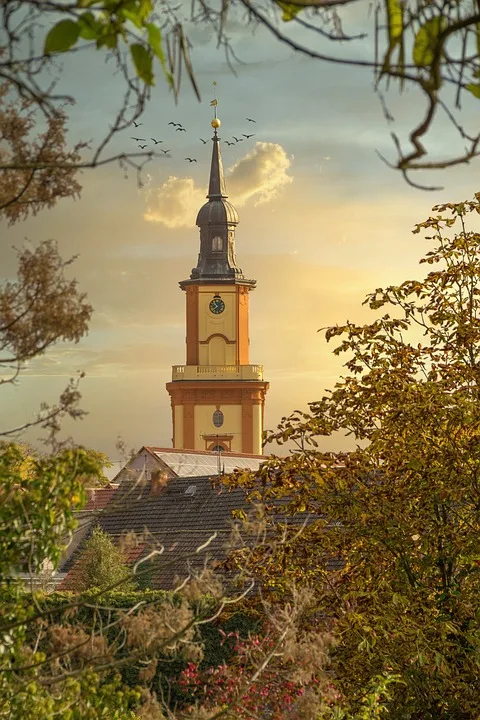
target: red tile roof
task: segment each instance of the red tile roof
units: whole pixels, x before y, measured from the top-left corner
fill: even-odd
[[[82,510],[82,512],[89,511],[101,510],[105,508],[115,493],[117,488],[109,486],[98,488],[91,488],[87,490],[88,494],[88,499],[86,504]]]

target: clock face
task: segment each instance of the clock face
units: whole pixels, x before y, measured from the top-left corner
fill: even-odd
[[[225,307],[225,304],[221,297],[217,295],[215,295],[213,299],[210,301],[209,306],[210,311],[214,314],[220,314],[224,311]]]

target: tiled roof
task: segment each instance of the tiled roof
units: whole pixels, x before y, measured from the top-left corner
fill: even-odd
[[[197,567],[204,562],[206,557],[218,559],[224,556],[224,546],[229,536],[232,524],[232,510],[245,507],[245,493],[242,489],[222,490],[214,487],[209,477],[172,478],[154,495],[150,483],[140,484],[124,481],[116,491],[111,502],[97,517],[96,524],[116,540],[131,531],[142,537],[145,554],[154,546],[166,548],[158,563],[159,576],[154,584],[162,588],[171,588],[176,576],[183,574],[191,561]],[[82,547],[88,536],[86,536],[81,545],[62,565],[60,570],[70,574],[81,554]],[[214,533],[214,538],[205,553],[196,552]],[[68,586],[72,587],[69,579]]]
[[[142,448],[153,455],[158,456],[162,466],[164,454],[171,457],[165,461],[172,468],[171,458],[179,455],[178,471],[182,472],[182,477],[157,476],[159,471],[145,471],[139,481],[127,474],[106,507],[95,517],[95,522],[116,541],[129,532],[136,532],[141,550],[128,559],[133,563],[153,549],[163,549],[161,555],[156,557],[155,565],[150,574],[150,581],[153,587],[168,589],[174,587],[175,578],[185,576],[190,568],[197,569],[207,561],[219,561],[224,558],[233,522],[232,510],[248,509],[245,490],[239,488],[229,489],[221,486],[211,477],[217,475],[216,467],[210,476],[206,473],[195,476],[188,475],[188,461],[191,455],[196,461],[205,458],[208,464],[211,460],[211,453],[188,453],[157,448]],[[314,521],[319,515],[303,513],[293,516],[286,516],[282,511],[283,500],[274,500],[272,504],[278,508],[277,520],[296,526]],[[67,572],[72,569],[80,556],[83,545],[88,536],[86,536],[71,558],[67,558],[59,570]],[[266,459],[262,456],[243,456],[247,462],[260,462]],[[237,468],[242,455],[231,454]],[[206,551],[196,551],[210,539]],[[227,460],[224,454],[221,461]]]
[[[245,492],[240,489],[231,490],[214,488],[209,476],[185,477],[168,479],[164,487],[160,488],[158,493],[153,494],[150,482],[140,484],[124,481],[117,490],[113,501],[99,518],[99,523],[104,530],[115,535],[127,530],[141,531],[145,529],[152,533],[174,530],[196,530],[225,529],[230,527],[231,510],[244,506]]]
[[[88,499],[86,505],[82,508],[82,512],[88,511],[101,510],[108,504],[116,491],[116,488],[109,486],[105,487],[88,489]]]

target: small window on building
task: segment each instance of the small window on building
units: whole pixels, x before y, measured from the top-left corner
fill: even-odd
[[[212,243],[212,250],[215,251],[221,251],[223,247],[223,242],[221,237],[217,236],[213,238]]]
[[[216,428],[218,428],[222,426],[224,422],[224,416],[222,411],[220,410],[216,410],[213,414],[213,423]]]
[[[212,449],[213,452],[225,452],[225,447],[221,445],[215,445]]]

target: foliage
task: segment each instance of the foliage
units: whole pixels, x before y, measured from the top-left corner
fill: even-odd
[[[84,505],[86,495],[83,478],[101,476],[102,470],[96,459],[83,449],[64,450],[57,454],[41,457],[25,456],[21,449],[12,443],[5,443],[0,449],[0,491],[1,495],[0,554],[0,582],[5,583],[23,569],[37,570],[46,561],[57,564],[66,535],[76,527],[74,513]]]
[[[188,46],[182,25],[176,21],[174,7],[155,7],[153,0],[80,0],[75,3],[65,3],[61,0],[39,3],[35,0],[6,0],[0,7],[0,26],[2,30],[0,45],[0,129],[5,145],[0,154],[0,167],[3,179],[0,185],[0,214],[12,222],[44,207],[51,207],[58,198],[78,195],[79,186],[74,178],[77,170],[96,167],[116,159],[125,172],[130,166],[139,172],[154,153],[123,152],[105,158],[107,147],[115,134],[131,125],[143,112],[158,71],[177,98],[183,66],[198,98],[199,94],[190,61]],[[124,79],[123,90],[119,90],[117,109],[106,133],[95,145],[79,143],[71,151],[65,148],[65,107],[75,104],[75,96],[59,93],[56,87],[63,73],[62,60],[69,55],[91,50],[98,51],[114,62],[119,75]],[[46,126],[44,134],[38,130]]]
[[[187,35],[191,26],[203,25],[214,32],[229,64],[236,58],[229,31],[232,24],[262,26],[279,41],[321,63],[334,63],[365,68],[371,72],[387,121],[393,121],[384,97],[397,82],[400,89],[414,88],[422,94],[425,103],[417,102],[419,114],[405,144],[392,132],[396,158],[386,163],[399,170],[410,184],[418,186],[411,178],[412,170],[441,169],[468,162],[480,153],[480,135],[475,125],[469,133],[461,116],[461,101],[474,102],[480,98],[480,9],[477,1],[470,3],[450,0],[434,5],[426,0],[405,3],[400,0],[381,0],[372,12],[368,0],[261,0],[253,4],[248,0],[195,0],[188,20],[182,4],[149,0],[80,0],[74,3],[5,0],[0,9],[0,16],[5,39],[0,48],[0,74],[9,93],[18,96],[32,112],[35,107],[46,121],[52,118],[61,126],[63,106],[74,98],[55,94],[49,76],[60,77],[62,71],[57,59],[90,49],[104,53],[113,60],[125,83],[125,95],[109,131],[88,158],[76,156],[78,149],[65,157],[16,154],[9,162],[0,157],[0,167],[16,171],[16,177],[24,182],[30,175],[55,166],[68,175],[74,168],[91,167],[113,160],[140,170],[153,153],[123,153],[104,158],[104,152],[115,133],[126,128],[142,114],[158,72],[177,99],[184,68],[196,95],[200,98],[189,53],[192,42]],[[441,112],[459,137],[464,151],[451,150],[446,154],[432,157],[424,142]],[[25,36],[32,39],[30,52],[21,41]],[[40,78],[41,70],[49,73],[47,85]],[[38,44],[38,26],[45,28]],[[350,12],[354,2],[356,12]]]
[[[169,707],[184,707],[191,694],[187,695],[185,687],[178,683],[189,662],[202,670],[215,667],[230,661],[235,654],[232,639],[245,640],[251,632],[258,630],[259,624],[252,609],[239,603],[231,613],[226,609],[219,618],[199,624],[197,628],[197,639],[202,649],[203,656],[200,662],[186,659],[179,654],[174,658],[163,652],[156,660],[154,671],[149,676],[142,672],[144,665],[134,662],[123,665],[119,668],[123,683],[134,690],[140,683],[150,691],[168,699]],[[84,627],[91,627],[96,624],[107,626],[122,613],[136,613],[140,607],[156,607],[170,603],[179,605],[182,601],[182,594],[161,590],[123,591],[116,589],[101,593],[101,606],[98,605],[98,590],[90,590],[82,593],[81,603],[77,593],[66,591],[47,594],[37,593],[37,601],[43,612],[48,612],[52,623],[70,612],[64,609],[75,605],[75,613],[69,618],[69,622]],[[213,616],[217,607],[213,598],[204,596],[194,600],[189,600],[189,605],[197,618]],[[114,642],[116,635],[116,625],[105,633],[109,643]],[[28,606],[28,596],[25,601]]]
[[[435,245],[420,262],[433,267],[423,280],[412,280],[372,292],[365,301],[379,317],[363,327],[350,323],[326,329],[326,339],[340,338],[334,354],[348,354],[347,372],[330,393],[310,405],[310,412],[294,412],[269,439],[281,443],[294,440],[299,448],[287,458],[269,460],[255,477],[239,476],[233,482],[252,487],[252,497],[264,500],[272,532],[275,527],[289,538],[274,553],[240,552],[235,561],[260,576],[275,597],[288,593],[292,582],[317,588],[317,612],[338,641],[331,662],[338,689],[355,712],[366,686],[377,676],[397,675],[402,684],[392,685],[387,717],[397,720],[466,720],[480,713],[480,629],[478,612],[480,509],[480,233],[467,230],[467,215],[473,223],[480,210],[480,193],[473,201],[435,206],[436,214],[415,228],[414,233],[425,229]],[[352,453],[327,453],[317,450],[319,437],[347,431],[357,443]]]
[[[26,248],[18,252],[18,273],[16,279],[4,283],[0,288],[0,366],[2,373],[0,384],[14,383],[27,362],[42,355],[51,347],[60,341],[78,342],[87,330],[92,311],[85,295],[79,291],[77,280],[68,280],[64,274],[75,258],[65,261],[60,257],[56,243],[50,240],[42,242],[36,249]],[[17,427],[0,431],[0,436],[15,436],[28,427],[39,425],[46,431],[52,443],[59,429],[59,420],[66,415],[76,419],[83,414],[77,406],[80,398],[77,388],[78,380],[71,380],[60,397],[58,403],[52,408],[43,403],[37,417]]]
[[[323,647],[316,642],[311,653],[315,660],[313,666],[307,667],[305,658],[290,657],[279,651],[280,645],[274,627],[266,630],[260,635],[254,635],[243,641],[237,634],[231,633],[225,639],[232,635],[236,641],[233,647],[235,654],[228,664],[201,668],[199,664],[189,663],[181,674],[179,682],[191,695],[191,699],[208,709],[228,707],[227,717],[249,719],[267,711],[270,720],[280,720],[292,716],[312,717],[322,711],[322,706],[327,706],[336,698],[332,686],[328,687],[325,682],[324,668],[326,657]],[[269,656],[272,660],[262,672],[255,672]],[[276,652],[280,656],[280,660],[275,659]],[[312,712],[308,714],[307,705]]]
[[[419,118],[415,121],[406,144],[397,134],[392,133],[396,158],[391,161],[383,158],[388,165],[400,171],[411,185],[431,190],[439,188],[420,186],[411,179],[412,171],[424,169],[441,169],[468,162],[480,154],[480,135],[475,124],[470,133],[459,118],[462,98],[467,106],[471,100],[480,98],[480,7],[476,0],[472,3],[450,1],[434,4],[426,0],[405,3],[401,0],[382,0],[376,4],[373,13],[370,3],[363,0],[292,0],[266,0],[253,4],[247,0],[240,0],[236,3],[223,0],[219,3],[197,0],[199,11],[195,17],[200,21],[205,15],[216,24],[219,41],[228,42],[227,22],[238,7],[245,8],[248,21],[267,28],[273,36],[293,49],[321,63],[355,66],[369,69],[373,74],[375,88],[379,95],[386,119],[390,124],[394,119],[387,106],[384,93],[390,93],[393,86],[398,84],[400,91],[414,88],[422,94],[424,103],[416,103]],[[424,143],[440,112],[460,139],[464,152],[450,150],[432,158]],[[291,32],[290,24],[302,28],[301,36]],[[279,15],[286,26],[282,27],[278,20]],[[339,45],[348,50],[339,52]]]
[[[131,578],[131,573],[123,553],[113,544],[111,537],[99,528],[95,527],[83,550],[81,557],[76,566],[75,586],[80,591],[108,586],[117,586],[127,592],[135,588],[135,583]],[[119,584],[123,578],[123,583]]]
[[[14,684],[2,686],[0,680],[0,694],[3,702],[0,711],[0,718],[8,718],[8,720],[22,720],[30,716],[43,720],[53,717],[63,720],[96,720],[103,717],[109,720],[135,720],[139,717],[134,710],[138,706],[141,695],[140,689],[131,689],[121,684],[119,675],[115,675],[105,680],[92,670],[77,678],[70,679],[61,684],[61,692],[51,692],[40,683],[33,678],[19,689]],[[11,696],[3,691],[16,690]],[[38,654],[33,660],[41,660],[42,655]]]
[[[47,118],[45,131],[30,139],[31,134],[35,127],[37,105],[31,98],[23,98],[17,103],[8,102],[8,84],[3,82],[0,86],[0,131],[2,142],[0,149],[0,166],[4,169],[0,176],[0,218],[5,218],[10,224],[27,218],[29,214],[35,214],[43,209],[52,207],[61,198],[78,197],[81,188],[75,177],[75,171],[70,167],[80,161],[81,151],[85,146],[79,143],[70,152],[66,146],[65,113],[61,110]]]
[[[140,79],[148,85],[154,85],[153,56],[157,59],[168,82],[172,86],[173,78],[167,67],[162,42],[162,34],[159,27],[152,22],[153,4],[152,0],[123,0],[112,2],[112,0],[86,0],[68,9],[68,19],[62,19],[51,28],[45,38],[44,55],[66,52],[82,41],[94,41],[97,48],[116,49],[123,40],[129,48],[136,72]]]

